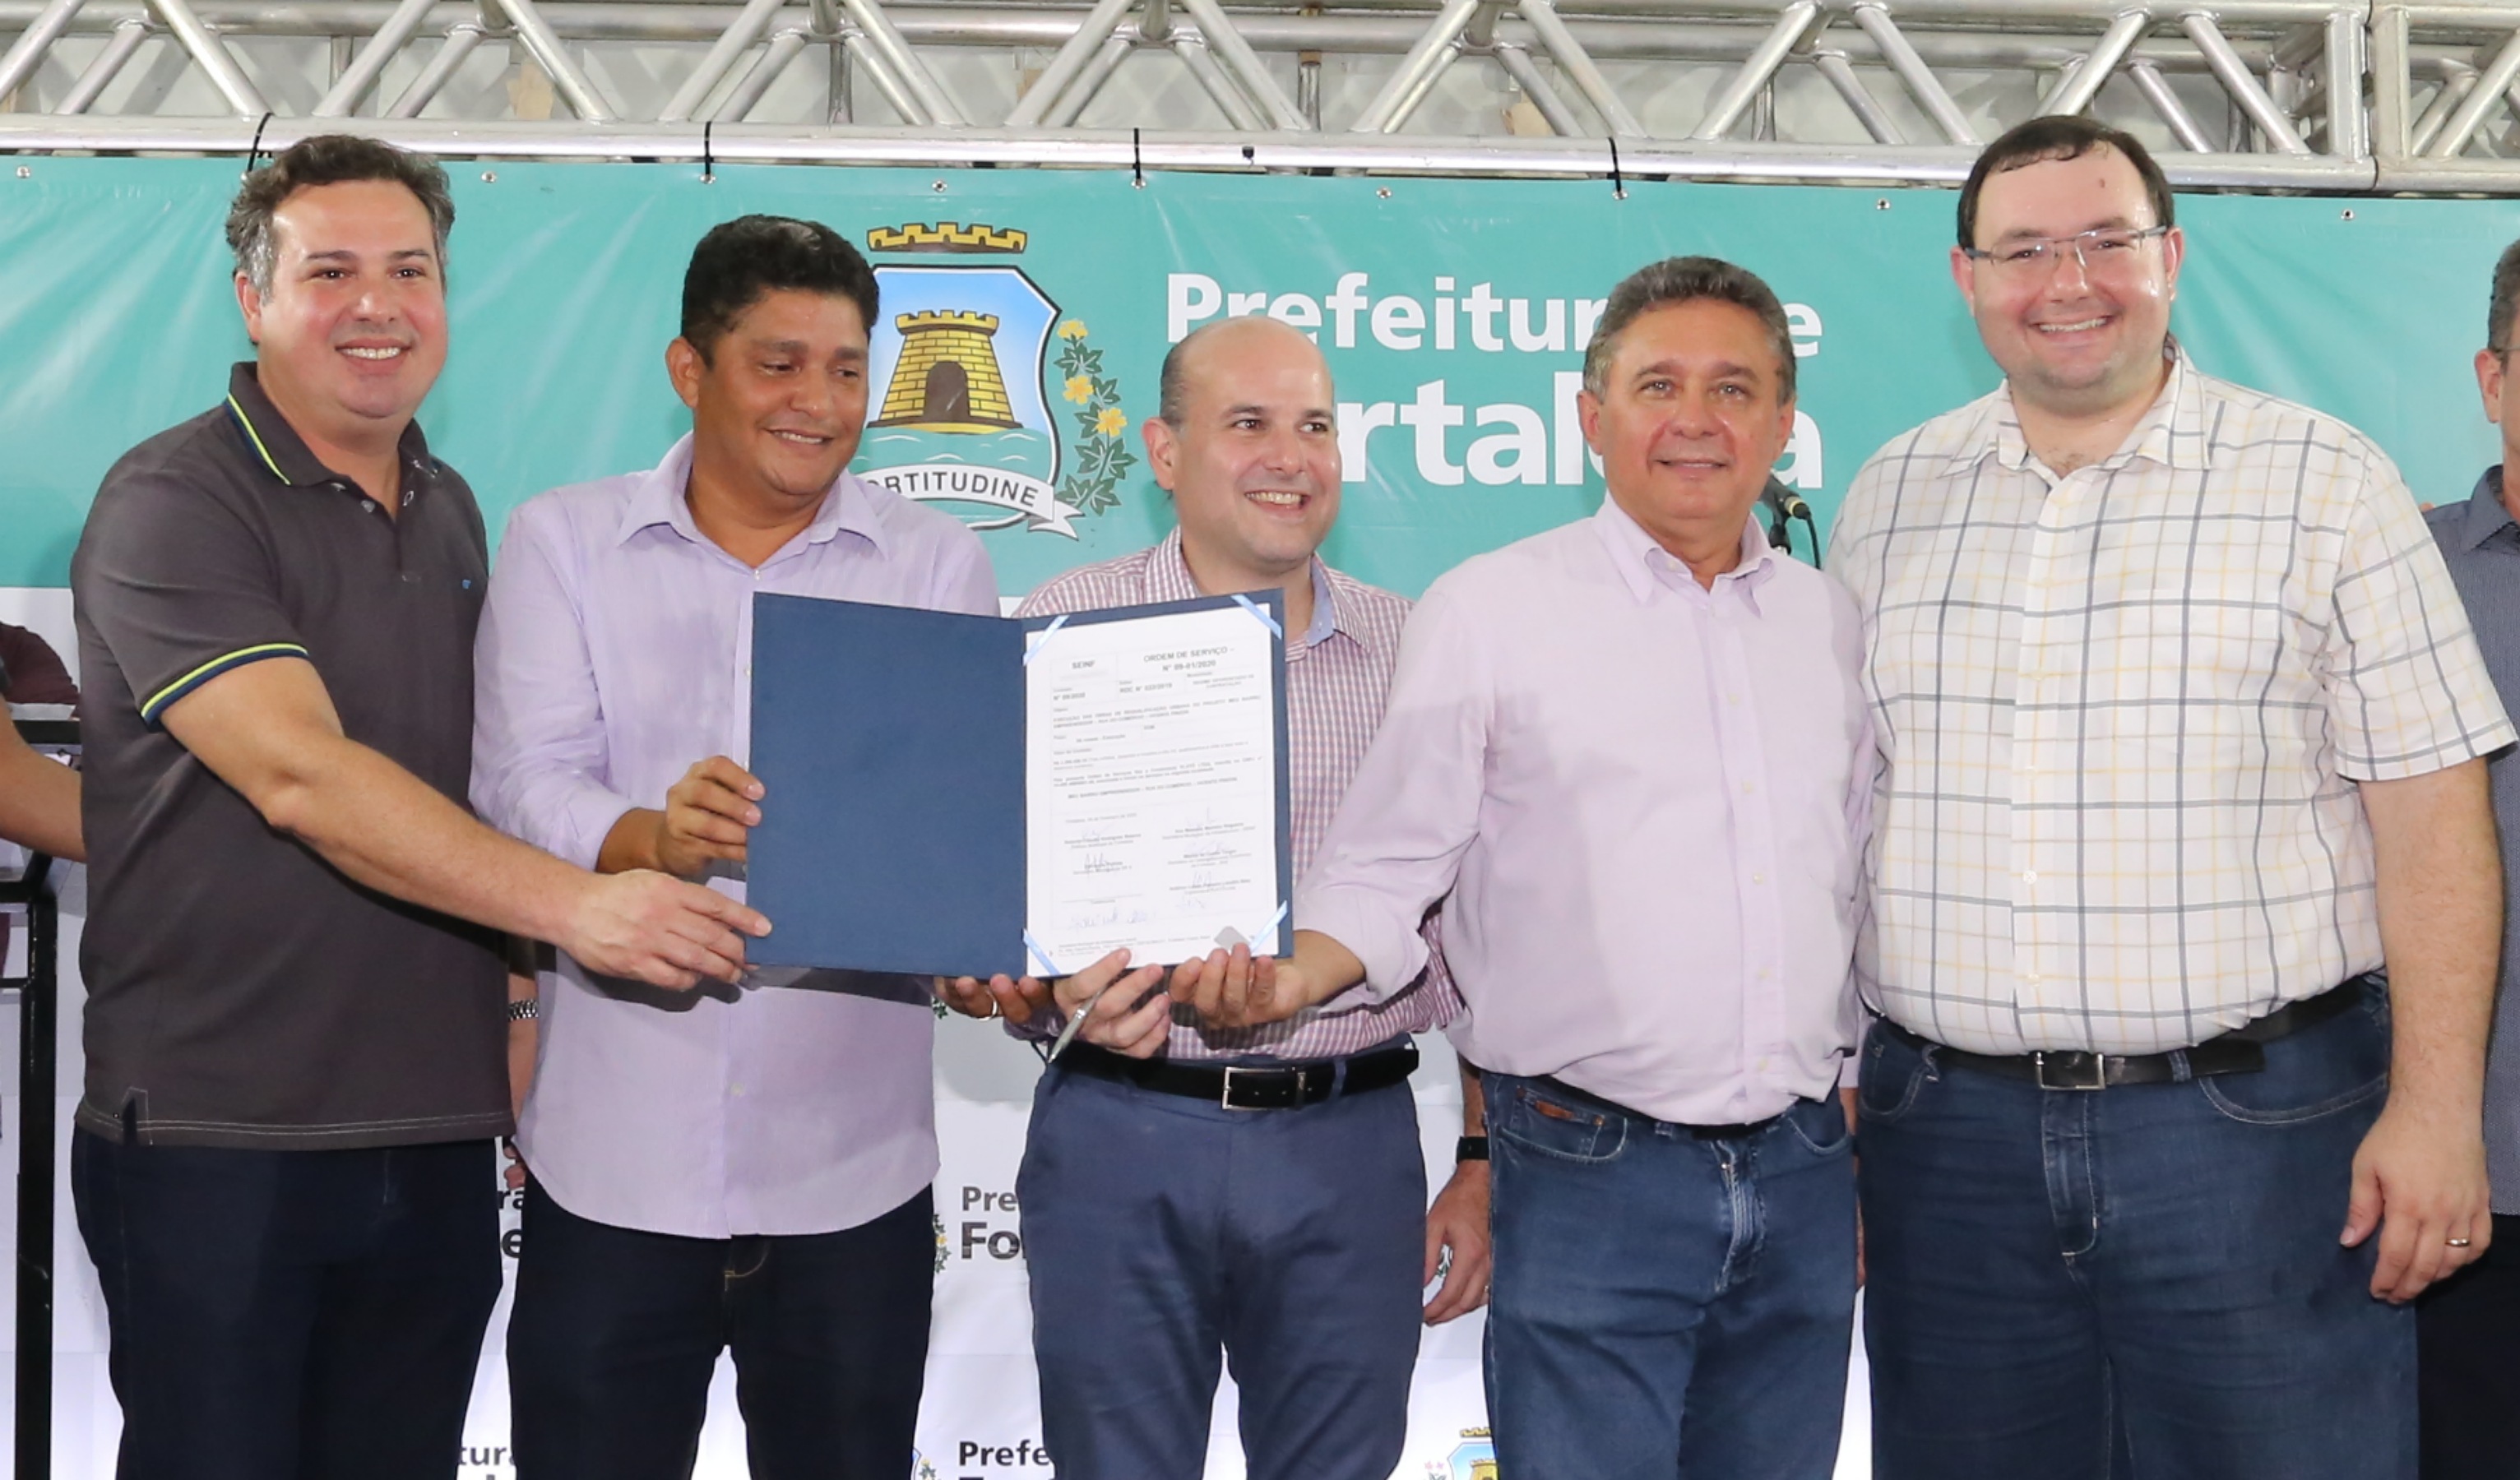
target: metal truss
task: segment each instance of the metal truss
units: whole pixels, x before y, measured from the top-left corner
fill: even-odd
[[[1409,172],[1925,183],[1958,181],[1980,141],[2032,114],[2092,112],[2146,135],[2182,187],[2365,193],[2520,193],[2520,0],[0,0],[0,151],[241,152],[327,129],[359,128],[452,157]]]

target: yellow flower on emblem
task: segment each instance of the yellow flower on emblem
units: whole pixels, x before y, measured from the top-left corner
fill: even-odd
[[[1101,413],[1095,425],[1095,430],[1102,435],[1115,437],[1128,426],[1127,418],[1116,408],[1107,408]]]
[[[1092,394],[1092,386],[1090,379],[1084,376],[1069,377],[1064,382],[1063,391],[1064,398],[1070,402],[1082,404],[1088,401]]]
[[[1057,333],[1059,337],[1070,339],[1081,339],[1087,336],[1086,326],[1079,320],[1069,319],[1059,326]]]

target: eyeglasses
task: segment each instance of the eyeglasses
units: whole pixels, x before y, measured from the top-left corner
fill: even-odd
[[[1962,247],[1965,257],[1987,263],[2007,276],[2029,278],[2047,275],[2069,251],[2086,274],[2120,269],[2131,263],[2144,240],[2165,236],[2171,228],[2165,224],[2147,228],[2100,228],[2064,237],[2017,240],[1992,249]]]

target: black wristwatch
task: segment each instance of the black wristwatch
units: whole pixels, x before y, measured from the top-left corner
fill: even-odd
[[[1484,1162],[1490,1159],[1489,1141],[1485,1135],[1465,1136],[1458,1138],[1456,1163],[1474,1161]]]

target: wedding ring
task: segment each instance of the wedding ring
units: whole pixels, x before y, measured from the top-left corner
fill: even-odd
[[[2467,1237],[2453,1237],[2446,1240],[2449,1247],[2457,1248],[2466,1248],[2472,1246],[2472,1239]]]

